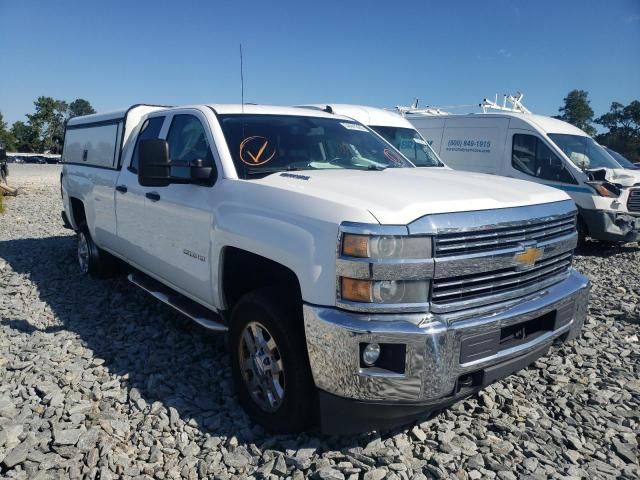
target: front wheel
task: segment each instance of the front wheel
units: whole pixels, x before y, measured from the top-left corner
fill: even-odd
[[[586,247],[588,234],[587,232],[587,228],[584,222],[580,216],[578,216],[576,226],[578,237],[577,247],[582,248]]]
[[[315,390],[310,374],[300,308],[289,299],[284,299],[276,289],[264,289],[244,295],[233,309],[229,336],[232,372],[239,401],[252,420],[274,433],[294,433],[305,429],[314,420]]]

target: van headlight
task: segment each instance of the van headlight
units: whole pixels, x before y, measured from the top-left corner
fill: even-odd
[[[426,236],[418,236],[414,237],[404,236],[382,235],[372,235],[348,234],[343,235],[342,244],[342,255],[361,258],[384,259],[413,259],[430,258],[432,253],[432,245],[431,238]]]

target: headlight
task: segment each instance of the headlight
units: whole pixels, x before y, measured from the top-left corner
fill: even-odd
[[[343,277],[341,280],[341,296],[343,300],[362,303],[393,304],[405,304],[424,303],[428,302],[430,285],[428,280],[409,281],[399,280],[366,280],[347,278]]]
[[[431,257],[432,250],[431,237],[421,236],[412,237],[406,236],[393,236],[389,235],[375,236],[352,234],[344,234],[342,242],[342,254],[346,256],[365,258],[388,259],[418,259]]]
[[[594,188],[599,195],[604,197],[615,198],[619,197],[622,191],[616,186],[608,182],[586,182],[593,188]]]

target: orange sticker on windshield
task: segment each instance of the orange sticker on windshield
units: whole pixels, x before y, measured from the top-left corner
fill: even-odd
[[[244,139],[240,144],[240,160],[247,165],[252,166],[259,166],[269,162],[273,159],[276,153],[275,148],[271,147],[268,139],[261,136],[252,136]]]

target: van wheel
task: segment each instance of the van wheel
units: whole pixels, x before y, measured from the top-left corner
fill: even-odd
[[[116,270],[116,261],[112,256],[98,247],[94,242],[91,236],[88,228],[86,224],[81,224],[77,234],[77,259],[80,271],[84,275],[89,275],[95,278],[106,278],[113,275]]]
[[[584,222],[580,216],[578,216],[576,226],[577,231],[578,235],[578,239],[577,246],[580,248],[584,248],[587,243],[587,231],[586,226]]]
[[[312,381],[307,355],[300,306],[287,299],[276,289],[268,288],[246,294],[238,302],[232,312],[229,336],[232,373],[239,401],[252,420],[274,433],[293,433],[302,431],[314,420],[315,402],[315,389]]]

